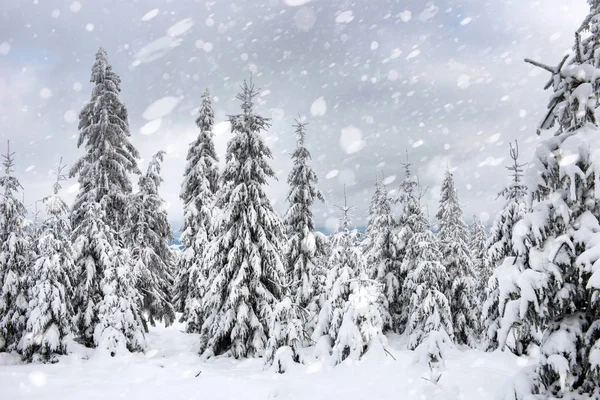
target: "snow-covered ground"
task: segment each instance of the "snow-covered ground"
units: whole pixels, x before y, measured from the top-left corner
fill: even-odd
[[[58,364],[15,364],[16,358],[0,352],[0,399],[146,399],[211,399],[342,399],[346,400],[363,399],[440,399],[492,399],[504,383],[522,367],[534,361],[517,357],[507,352],[488,353],[467,349],[453,349],[447,354],[446,369],[437,385],[422,378],[430,376],[427,365],[413,363],[415,352],[407,350],[402,337],[390,335],[389,342],[395,361],[390,357],[371,359],[352,364],[345,363],[332,368],[319,361],[298,367],[284,374],[263,370],[262,359],[239,360],[220,358],[202,362],[196,352],[198,335],[184,333],[181,323],[168,328],[154,327],[148,336],[149,350],[144,354],[134,354],[118,358],[96,358],[92,350],[75,345],[73,353],[60,359]]]

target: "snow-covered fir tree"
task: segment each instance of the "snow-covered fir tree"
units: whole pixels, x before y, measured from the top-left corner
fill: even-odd
[[[142,310],[147,317],[149,322],[154,326],[156,320],[162,320],[168,326],[175,320],[175,312],[170,301],[173,279],[170,273],[173,260],[168,244],[172,239],[172,233],[167,214],[164,200],[160,197],[159,188],[163,180],[160,174],[165,151],[158,151],[150,161],[146,173],[139,178],[139,191],[133,195],[129,207],[129,221],[130,229],[127,235],[128,246],[135,264],[135,271],[138,278],[137,287],[143,299]]]
[[[527,209],[526,202],[527,188],[523,182],[523,169],[526,165],[518,163],[519,151],[518,144],[516,141],[514,147],[511,143],[509,153],[514,165],[505,167],[511,172],[511,183],[497,195],[506,199],[501,211],[495,219],[493,223],[490,235],[487,245],[488,249],[487,253],[488,261],[492,269],[501,263],[507,256],[514,255],[512,243],[513,231],[515,225],[522,217]]]
[[[315,233],[315,229],[312,210],[313,203],[317,200],[324,201],[322,193],[317,189],[318,178],[316,174],[308,164],[311,157],[309,151],[305,146],[306,132],[306,123],[296,118],[296,127],[297,146],[292,155],[293,165],[287,180],[290,187],[288,197],[289,207],[284,217],[284,221],[288,237],[285,257],[288,279],[291,285],[291,295],[295,303],[301,307],[306,308],[313,299],[314,295],[314,272],[318,265],[319,258],[323,256],[325,244],[322,235]]]
[[[463,213],[461,208],[451,172],[447,170],[441,189],[441,195],[437,217],[439,228],[439,239],[443,262],[449,278],[449,286],[442,289],[450,303],[455,339],[458,343],[472,346],[476,345],[476,334],[479,328],[476,312],[478,308],[476,294],[476,284],[471,255],[468,244],[469,238],[468,228],[463,219]]]
[[[487,280],[489,276],[487,269],[488,264],[487,259],[487,232],[479,217],[473,214],[473,219],[469,234],[469,242],[474,272],[477,279],[477,295],[481,301],[485,298],[484,294]]]
[[[313,335],[314,342],[318,342],[320,337],[327,335],[333,344],[332,353],[333,361],[337,364],[348,358],[359,359],[372,347],[384,348],[386,344],[386,340],[382,333],[383,327],[383,321],[380,314],[381,304],[383,297],[380,285],[368,278],[364,258],[360,248],[360,238],[356,229],[351,229],[350,207],[346,205],[346,195],[344,206],[340,207],[342,214],[340,229],[334,234],[331,240],[331,253],[328,263],[329,269],[326,281],[326,287],[327,299],[320,312],[319,319]]]
[[[202,102],[196,122],[199,129],[199,134],[196,140],[189,145],[186,164],[180,196],[184,204],[184,219],[181,238],[183,249],[178,262],[175,295],[175,308],[183,314],[181,320],[187,322],[187,332],[199,332],[202,324],[202,309],[201,304],[208,280],[208,270],[204,261],[204,256],[209,242],[214,238],[217,228],[215,224],[217,214],[215,210],[216,194],[219,180],[218,161],[213,139],[214,114],[211,103],[208,88],[202,96]]]
[[[112,252],[118,253],[117,248],[123,246],[124,232],[128,231],[127,204],[131,199],[132,185],[128,173],[139,173],[137,165],[138,152],[129,141],[130,136],[127,109],[119,98],[120,90],[120,79],[109,64],[106,51],[100,48],[96,54],[96,60],[92,68],[91,82],[95,84],[90,100],[81,111],[79,117],[79,132],[78,147],[84,147],[85,155],[77,160],[70,172],[71,177],[77,176],[79,188],[72,210],[71,218],[74,238],[76,267],[78,274],[75,284],[74,310],[79,334],[86,345],[94,345],[94,330],[99,321],[97,307],[104,295],[100,282],[109,263],[105,257]],[[135,280],[128,283],[135,286]]]
[[[438,334],[452,339],[454,332],[450,303],[444,292],[445,288],[449,287],[449,278],[445,268],[441,261],[443,257],[439,249],[439,243],[434,234],[424,226],[420,232],[415,232],[408,243],[406,256],[403,262],[402,268],[406,273],[406,278],[403,287],[403,291],[410,294],[410,299],[407,305],[409,318],[406,330],[409,335],[409,348],[414,349],[424,342],[430,334]]]
[[[547,86],[553,89],[547,115],[540,125],[541,130],[554,128],[554,135],[540,143],[528,170],[527,183],[533,199],[532,207],[514,227],[513,242],[516,255],[514,272],[518,274],[517,282],[521,290],[509,324],[522,323],[546,326],[540,346],[540,359],[536,365],[527,369],[507,392],[505,398],[557,398],[580,399],[600,398],[600,279],[600,165],[598,140],[600,133],[595,113],[599,103],[600,75],[598,52],[600,45],[600,0],[590,0],[590,13],[577,33],[575,46],[572,53],[564,58],[557,67],[551,67],[535,62],[530,62],[551,72],[552,76]],[[579,34],[586,33],[586,38],[581,40]]]
[[[145,347],[144,322],[140,307],[143,300],[135,285],[139,278],[134,270],[134,263],[130,256],[129,251],[120,246],[114,244],[114,233],[105,231],[99,226],[99,236],[107,236],[102,244],[107,257],[103,266],[104,273],[100,285],[103,296],[99,302],[97,308],[98,323],[94,327],[93,337],[95,345],[99,351],[108,353],[112,356],[122,354],[126,351],[142,351]],[[100,237],[100,241],[104,240]]]
[[[412,164],[408,161],[408,153],[406,162],[402,164],[405,170],[405,179],[400,186],[397,202],[400,208],[399,213],[398,227],[396,235],[397,251],[397,258],[400,263],[400,268],[398,272],[399,292],[397,300],[389,305],[390,312],[394,322],[393,327],[395,331],[400,333],[404,331],[409,318],[408,309],[411,293],[403,292],[402,288],[408,271],[402,269],[402,263],[408,250],[408,244],[413,235],[429,226],[429,223],[423,212],[420,201],[424,191],[419,182],[417,177],[411,171]]]
[[[514,165],[506,167],[511,173],[511,183],[497,195],[505,198],[505,202],[502,209],[493,222],[491,233],[486,243],[487,251],[484,273],[480,278],[481,282],[486,285],[483,292],[484,300],[482,310],[483,346],[488,350],[494,350],[499,347],[498,338],[498,331],[507,301],[512,300],[517,296],[519,288],[512,279],[512,274],[506,274],[504,268],[499,268],[507,257],[516,255],[512,244],[513,230],[516,224],[523,216],[526,210],[526,199],[527,189],[523,182],[523,168],[526,164],[519,164],[518,159],[519,153],[518,145],[516,141],[514,147],[511,143],[509,153]],[[534,339],[530,327],[521,324],[512,328],[520,332],[515,336],[523,339],[514,341],[509,348],[518,355],[522,354]],[[502,291],[503,300],[500,304],[500,295]],[[511,268],[510,264],[506,264]]]
[[[391,329],[393,321],[390,312],[390,305],[398,302],[400,284],[399,280],[401,263],[398,257],[398,248],[396,232],[396,223],[391,210],[391,202],[386,187],[377,175],[375,186],[375,191],[370,204],[366,230],[366,237],[363,247],[370,277],[381,284],[384,294],[380,312],[386,330]]]
[[[81,225],[89,208],[87,204],[96,203],[103,207],[107,225],[119,232],[125,229],[127,220],[126,211],[132,188],[129,173],[139,173],[137,165],[138,152],[129,141],[130,135],[127,109],[119,99],[121,79],[111,68],[106,51],[101,47],[96,54],[96,60],[92,68],[91,82],[95,84],[90,100],[83,108],[79,116],[79,136],[77,145],[84,148],[86,154],[75,162],[70,172],[71,177],[77,176],[79,188],[72,210],[72,222],[74,230]]]
[[[237,97],[242,103],[242,113],[229,118],[234,136],[228,143],[226,155],[226,164],[220,180],[221,187],[217,194],[217,206],[222,208],[223,219],[218,234],[207,249],[206,266],[211,272],[209,291],[202,302],[203,322],[200,341],[200,353],[207,357],[226,353],[236,358],[262,356],[268,340],[269,323],[277,302],[282,299],[282,287],[285,283],[285,269],[282,258],[284,235],[282,222],[264,191],[268,179],[275,176],[268,162],[272,156],[271,152],[258,134],[270,127],[269,120],[254,112],[254,98],[260,92],[252,83],[245,80]]]
[[[56,355],[66,354],[66,346],[65,339],[71,332],[71,324],[72,312],[71,299],[72,291],[71,280],[75,271],[71,241],[70,209],[59,195],[62,181],[67,179],[63,172],[64,167],[60,161],[56,174],[56,181],[53,186],[53,193],[44,199],[46,210],[46,218],[43,223],[37,244],[38,250],[38,256],[32,267],[30,275],[33,286],[29,290],[29,299],[26,328],[19,345],[19,351],[26,361],[57,362]]]
[[[364,267],[362,268],[354,282],[347,282],[350,286],[350,291],[345,305],[342,319],[332,351],[333,361],[338,364],[348,358],[355,360],[362,358],[367,352],[372,353],[387,351],[387,340],[383,333],[384,322],[380,314],[382,298],[381,284],[369,278]]]
[[[35,253],[37,253],[37,246],[35,244],[38,242],[43,230],[42,209],[41,205],[43,205],[44,199],[40,199],[35,201],[30,205],[25,205],[26,209],[31,207],[34,211],[30,211],[25,223],[25,231],[29,241],[33,245],[31,250]],[[35,255],[37,258],[37,254]]]
[[[265,354],[265,366],[269,367],[274,364],[275,371],[279,373],[284,373],[289,367],[291,363],[298,363],[303,361],[301,358],[301,350],[304,344],[307,340],[307,335],[304,328],[305,324],[306,316],[302,314],[304,309],[293,303],[291,294],[287,293],[283,297],[275,306],[269,324],[269,340],[268,338]],[[285,291],[290,291],[286,287]]]
[[[128,250],[121,246],[114,231],[106,224],[103,207],[96,203],[87,204],[87,211],[75,233],[77,238],[74,247],[75,258],[78,269],[77,285],[74,298],[76,312],[75,323],[81,339],[85,345],[96,347],[113,355],[121,353],[126,349],[131,351],[142,350],[144,346],[143,321],[139,307],[142,300],[136,288],[137,278]]]
[[[0,242],[0,350],[9,351],[16,350],[26,325],[26,316],[28,305],[28,289],[31,285],[30,264],[33,260],[31,245],[24,230],[26,215],[26,209],[17,196],[22,188],[18,180],[14,175],[14,154],[10,150],[10,144],[7,144],[7,152],[3,156],[4,175],[0,179]]]

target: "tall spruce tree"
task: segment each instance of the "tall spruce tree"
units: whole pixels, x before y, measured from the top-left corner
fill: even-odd
[[[94,345],[94,330],[99,321],[97,307],[105,295],[100,283],[109,264],[104,258],[113,251],[119,253],[118,249],[124,245],[124,234],[128,229],[127,204],[131,199],[132,188],[129,173],[139,173],[136,159],[140,156],[129,140],[130,135],[127,109],[119,98],[121,81],[108,62],[107,52],[101,48],[97,51],[90,81],[95,84],[90,100],[80,112],[78,147],[84,146],[85,155],[77,160],[70,172],[70,177],[77,176],[79,188],[72,210],[71,218],[73,229],[75,248],[75,259],[78,276],[75,293],[74,305],[76,316],[76,324],[83,342],[89,345]],[[128,283],[135,286],[135,280]],[[121,263],[120,259],[113,262]]]
[[[487,257],[487,232],[479,217],[473,214],[473,219],[469,234],[469,242],[475,276],[477,277],[477,290],[476,294],[478,297],[480,302],[484,300],[485,296],[485,289],[487,281],[489,277]]]
[[[441,189],[441,196],[437,216],[439,227],[439,237],[444,266],[449,277],[449,286],[444,289],[447,297],[450,302],[455,339],[460,344],[475,346],[476,342],[476,333],[479,328],[476,312],[477,308],[476,286],[470,250],[468,246],[469,235],[467,226],[463,219],[463,214],[454,184],[453,175],[447,170]]]
[[[328,262],[329,270],[327,275],[326,286],[327,299],[320,312],[319,319],[312,338],[318,343],[320,337],[327,335],[333,344],[332,353],[334,364],[340,363],[347,358],[358,360],[372,347],[386,347],[386,340],[382,333],[383,321],[380,314],[381,304],[383,298],[380,285],[368,278],[366,268],[365,261],[359,245],[360,237],[356,229],[351,229],[350,207],[347,205],[345,192],[345,199],[344,206],[340,207],[342,214],[340,229],[334,234],[331,240],[331,254]]]
[[[399,293],[395,302],[390,304],[389,308],[393,318],[393,326],[395,331],[400,333],[404,331],[409,318],[408,307],[412,293],[403,291],[403,287],[406,276],[409,271],[403,269],[402,264],[408,250],[410,240],[414,234],[420,232],[430,225],[423,212],[420,201],[423,194],[423,189],[419,183],[418,179],[411,171],[412,164],[408,159],[408,153],[406,162],[402,164],[405,170],[405,179],[400,186],[397,202],[400,208],[396,239],[398,252],[397,257],[400,264],[400,268],[398,272]]]
[[[527,369],[514,385],[508,389],[505,398],[600,398],[600,392],[600,276],[600,169],[598,154],[600,131],[595,113],[599,104],[600,68],[597,50],[600,44],[600,0],[590,0],[590,13],[577,33],[573,52],[565,57],[556,68],[532,61],[528,61],[550,72],[552,76],[546,87],[553,89],[547,115],[540,125],[541,130],[555,128],[554,135],[540,143],[528,170],[528,186],[532,193],[533,206],[516,225],[513,234],[514,249],[517,255],[514,269],[520,289],[519,303],[510,324],[522,322],[546,327],[540,346],[540,359],[536,365]],[[586,32],[586,38],[581,41],[580,32]]]
[[[380,313],[386,330],[391,329],[393,322],[390,311],[390,304],[397,305],[400,287],[399,279],[401,262],[398,257],[398,248],[396,232],[396,223],[391,210],[391,202],[384,184],[376,176],[375,191],[370,204],[365,239],[363,247],[366,261],[370,271],[370,277],[380,283],[384,294]]]
[[[526,211],[526,200],[527,188],[522,181],[524,164],[519,164],[518,159],[519,153],[518,145],[516,141],[514,147],[511,143],[509,153],[514,165],[506,167],[511,173],[511,183],[497,195],[505,198],[504,207],[495,219],[486,245],[487,249],[486,262],[484,273],[480,279],[484,285],[484,300],[482,309],[483,339],[484,347],[489,351],[499,348],[498,335],[501,320],[507,302],[518,296],[518,285],[512,280],[513,274],[506,274],[504,268],[499,268],[507,257],[516,256],[512,242],[514,226],[523,216]],[[523,339],[513,343],[509,348],[518,355],[523,354],[527,347],[534,339],[529,326],[520,324],[512,328],[520,332],[515,336]],[[500,295],[501,291],[503,300],[500,304]]]
[[[160,197],[159,188],[163,180],[160,174],[165,151],[160,151],[154,155],[149,163],[146,173],[139,178],[139,191],[133,195],[129,208],[129,220],[130,230],[127,236],[128,243],[135,266],[136,275],[138,276],[137,287],[143,299],[142,310],[147,317],[149,322],[154,326],[156,320],[163,320],[168,327],[175,319],[175,312],[170,301],[173,279],[170,274],[173,259],[168,244],[172,239],[172,235],[164,200]]]
[[[46,218],[41,226],[39,238],[37,243],[38,255],[32,267],[31,276],[33,285],[29,292],[29,301],[25,331],[19,344],[19,351],[26,361],[57,362],[56,356],[66,354],[67,349],[65,339],[71,332],[72,307],[71,303],[72,287],[71,282],[75,269],[71,240],[70,209],[59,195],[62,181],[66,180],[61,159],[56,174],[56,181],[53,186],[53,193],[44,199],[46,210]]]
[[[175,306],[177,310],[183,313],[181,320],[187,322],[187,332],[199,332],[203,321],[201,303],[208,285],[208,272],[204,259],[208,244],[215,236],[217,227],[213,224],[217,217],[215,209],[219,177],[218,166],[218,160],[213,139],[214,114],[211,103],[208,88],[202,96],[202,102],[196,122],[199,129],[199,134],[196,140],[190,144],[180,196],[184,204],[184,223],[182,229],[181,241],[184,247],[177,266],[178,275],[176,281]]]
[[[282,298],[282,286],[285,282],[285,270],[282,259],[283,239],[283,223],[273,208],[264,190],[268,178],[275,177],[268,161],[273,155],[258,134],[269,127],[269,120],[254,112],[254,98],[260,91],[250,82],[244,82],[237,97],[242,103],[242,113],[229,117],[234,137],[227,143],[226,164],[221,177],[221,187],[217,194],[217,206],[222,208],[224,217],[218,235],[211,243],[207,251],[207,267],[211,272],[209,293],[202,303],[204,320],[201,331],[200,352],[205,357],[226,353],[236,358],[262,356],[268,339],[268,324],[271,319],[276,302]]]
[[[311,157],[309,151],[305,146],[306,132],[306,123],[296,118],[296,127],[297,146],[292,155],[293,166],[288,177],[288,183],[290,187],[288,197],[289,206],[284,218],[288,239],[285,257],[288,279],[291,284],[291,295],[295,303],[301,307],[306,308],[315,296],[313,283],[315,270],[318,264],[318,260],[324,253],[325,244],[322,235],[315,234],[315,229],[312,211],[312,206],[316,200],[324,201],[323,194],[315,187],[319,179],[308,163]]]
[[[95,325],[93,334],[94,344],[99,351],[108,353],[113,356],[129,351],[142,351],[145,347],[144,322],[140,307],[143,299],[136,287],[139,277],[134,269],[134,263],[128,250],[115,244],[115,234],[108,229],[106,225],[102,226],[102,215],[98,214],[98,244],[102,246],[107,258],[102,262],[103,273],[100,285],[103,296],[97,306],[98,323]],[[98,206],[95,211],[92,204],[89,212],[100,211]]]
[[[17,198],[18,192],[22,187],[14,174],[14,153],[10,151],[10,145],[8,142],[7,151],[3,156],[4,176],[0,177],[0,188],[2,192],[0,196],[0,310],[0,350],[9,351],[16,350],[26,325],[26,315],[28,304],[28,289],[31,284],[29,272],[33,256],[30,243],[24,230],[26,215],[26,210],[23,204]]]
[[[411,294],[407,305],[409,318],[407,325],[407,331],[409,335],[409,348],[414,349],[424,342],[430,334],[439,335],[452,339],[454,332],[450,303],[444,292],[444,288],[449,287],[449,278],[445,268],[441,261],[443,257],[439,249],[439,243],[434,234],[428,229],[423,229],[419,232],[415,232],[408,243],[406,256],[402,266],[407,275],[403,287],[403,291]]]

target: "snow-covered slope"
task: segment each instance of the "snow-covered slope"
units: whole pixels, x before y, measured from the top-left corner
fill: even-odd
[[[393,335],[388,338],[394,361],[389,355],[352,364],[344,363],[332,368],[319,361],[292,369],[283,375],[269,370],[264,372],[262,359],[235,360],[230,358],[218,358],[202,363],[197,353],[198,335],[185,333],[181,323],[173,327],[165,328],[161,326],[151,329],[148,339],[149,350],[144,354],[133,354],[116,358],[99,358],[93,351],[74,344],[70,347],[72,354],[60,358],[58,364],[16,364],[17,360],[4,353],[0,354],[0,386],[2,399],[48,399],[52,400],[87,399],[208,399],[212,400],[225,399],[342,399],[346,400],[369,399],[449,399],[492,399],[506,380],[522,367],[534,361],[501,352],[486,353],[475,350],[451,349],[446,358],[446,370],[437,385],[425,379],[430,375],[427,365],[413,363],[415,352],[406,350],[405,338]]]

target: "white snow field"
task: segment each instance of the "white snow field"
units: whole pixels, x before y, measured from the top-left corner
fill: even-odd
[[[29,399],[87,399],[169,399],[308,399],[336,399],[353,400],[361,399],[478,400],[493,399],[504,383],[520,369],[536,360],[517,357],[508,352],[487,353],[470,349],[451,349],[446,356],[446,369],[437,385],[425,379],[429,377],[428,365],[414,363],[415,352],[406,350],[403,336],[389,336],[390,351],[396,359],[382,355],[351,364],[347,362],[331,368],[321,361],[299,366],[283,374],[263,369],[263,359],[247,359],[217,358],[202,362],[197,354],[198,335],[185,333],[182,323],[166,328],[159,326],[152,328],[148,336],[148,348],[145,354],[140,353],[114,358],[98,358],[93,351],[76,344],[70,347],[72,353],[62,357],[57,364],[21,364],[16,356],[0,353],[0,400]]]

